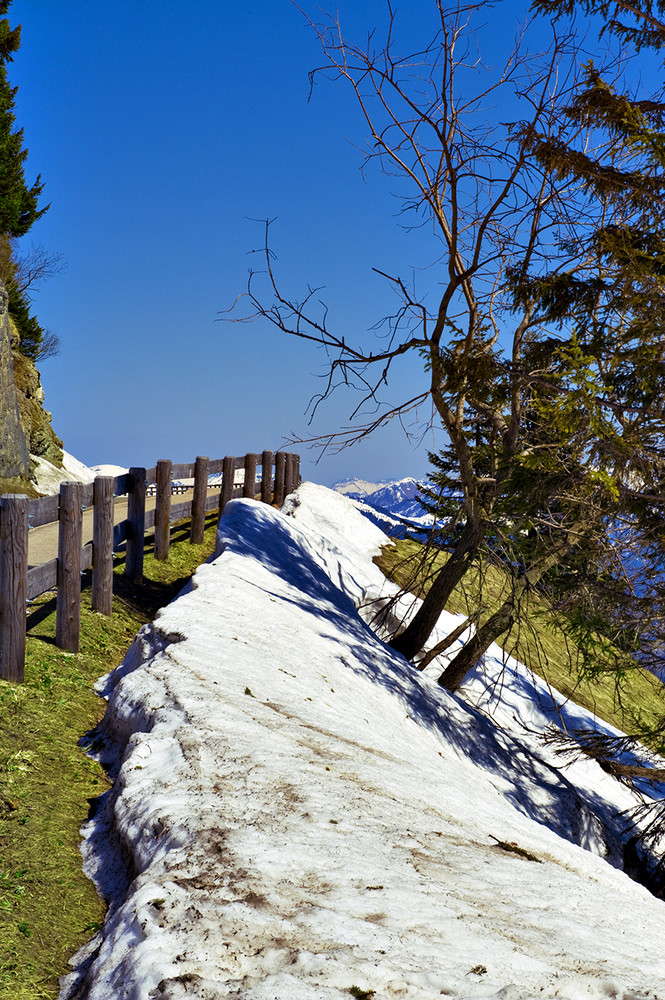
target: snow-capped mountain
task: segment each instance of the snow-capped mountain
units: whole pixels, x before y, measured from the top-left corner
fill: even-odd
[[[393,537],[404,537],[408,534],[421,533],[429,529],[433,522],[432,516],[424,511],[418,498],[420,485],[417,480],[410,477],[395,481],[385,481],[374,484],[357,479],[350,479],[334,485],[333,489],[355,502],[358,509],[384,531]]]
[[[371,482],[356,478],[350,478],[333,484],[332,489],[339,493],[347,496],[351,496],[355,499],[363,498],[381,489],[386,486],[394,485],[397,481],[393,480],[383,480],[378,482]]]

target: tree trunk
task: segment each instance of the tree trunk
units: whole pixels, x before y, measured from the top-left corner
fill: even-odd
[[[392,639],[389,645],[408,659],[412,659],[423,647],[435,626],[452,592],[469,568],[483,538],[482,526],[467,523],[459,540],[449,558],[438,574],[424,599],[420,608],[406,629]]]
[[[493,616],[489,618],[451,661],[438,679],[438,684],[452,692],[456,691],[466,675],[486,651],[490,644],[498,638],[511,627],[515,619],[515,599],[512,595]]]
[[[486,651],[490,644],[510,629],[518,612],[518,603],[525,591],[538,583],[549,569],[560,561],[573,548],[571,539],[579,537],[579,530],[570,529],[566,536],[557,542],[551,551],[545,553],[537,559],[520,579],[513,583],[511,594],[502,605],[476,632],[449,664],[438,679],[438,683],[452,692],[456,691],[469,671]]]
[[[444,639],[428,650],[426,654],[418,661],[417,666],[420,671],[424,670],[429,664],[434,659],[448,648],[468,629],[470,625],[474,625],[484,608],[480,608],[468,617],[447,635]]]

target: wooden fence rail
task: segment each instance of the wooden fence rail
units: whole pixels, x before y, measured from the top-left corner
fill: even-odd
[[[220,517],[232,497],[260,498],[264,502],[281,506],[285,498],[300,482],[299,455],[268,451],[214,460],[199,455],[194,463],[177,464],[161,459],[154,468],[137,467],[118,477],[97,477],[93,483],[63,482],[58,495],[31,500],[22,495],[7,494],[0,497],[0,678],[16,683],[24,680],[26,603],[56,587],[56,645],[65,650],[77,653],[79,646],[81,574],[91,568],[92,608],[106,615],[111,615],[113,587],[113,553],[125,545],[125,574],[138,584],[142,583],[145,533],[154,527],[154,556],[160,560],[168,559],[171,522],[191,517],[190,541],[195,544],[202,542],[206,513],[217,509]],[[28,529],[58,522],[58,556],[50,561],[28,568]],[[172,504],[172,481],[193,479],[193,498]],[[93,538],[83,546],[82,521],[84,508],[93,507]],[[127,518],[114,525],[114,498],[127,495]],[[146,486],[156,483],[156,507],[146,510]],[[261,467],[261,481],[257,488],[257,467]],[[210,477],[220,477],[218,483],[209,484]]]

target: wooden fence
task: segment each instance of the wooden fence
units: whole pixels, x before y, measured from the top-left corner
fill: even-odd
[[[154,468],[135,467],[119,477],[97,477],[93,483],[62,482],[59,494],[30,501],[25,495],[9,494],[0,497],[0,678],[21,683],[24,677],[27,602],[56,588],[56,643],[61,649],[77,653],[79,646],[81,574],[91,568],[93,609],[111,615],[113,584],[113,554],[125,544],[125,573],[136,583],[142,582],[145,532],[154,528],[154,555],[160,561],[169,558],[170,522],[191,517],[190,542],[202,542],[206,513],[218,509],[220,518],[229,499],[242,496],[281,506],[285,497],[300,483],[298,454],[266,452],[211,461],[199,456],[193,464],[174,464],[169,460],[159,460]],[[28,529],[58,522],[58,558],[28,568]],[[193,479],[193,498],[172,504],[172,480]],[[83,545],[83,509],[93,507],[93,540]],[[114,497],[127,495],[127,518],[114,525]],[[151,483],[157,484],[155,509],[146,510],[146,489]],[[209,477],[222,474],[219,486],[209,484]],[[260,482],[256,481],[258,466],[261,470]]]

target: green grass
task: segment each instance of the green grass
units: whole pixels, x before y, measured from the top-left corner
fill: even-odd
[[[625,669],[617,685],[617,653],[610,645],[600,646],[593,677],[581,670],[581,657],[578,649],[556,624],[555,618],[544,600],[535,595],[529,595],[524,602],[526,624],[514,631],[499,644],[560,692],[621,730],[633,733],[652,729],[665,714],[665,688],[659,680],[624,656],[618,658]],[[386,546],[375,560],[387,577],[418,596],[422,596],[428,589],[432,574],[447,558],[445,553],[438,553],[428,567],[423,564],[423,546],[416,541],[405,540]],[[485,567],[471,570],[454,592],[447,606],[447,611],[469,615],[481,604],[485,608],[481,621],[496,610],[508,592],[508,579],[497,567]],[[665,747],[653,747],[663,753]]]
[[[68,959],[103,922],[105,907],[81,869],[79,828],[88,816],[89,804],[109,786],[103,769],[86,757],[78,742],[100,720],[105,706],[91,688],[97,678],[120,663],[137,630],[176,595],[195,569],[213,551],[215,534],[215,517],[209,517],[203,545],[189,545],[187,524],[173,528],[169,562],[156,562],[147,543],[143,586],[132,585],[122,575],[122,563],[117,567],[113,613],[110,619],[91,610],[89,588],[82,596],[80,653],[64,653],[55,646],[55,596],[46,594],[33,605],[28,624],[25,684],[16,686],[0,680],[0,1000],[32,1000],[58,997],[58,977],[70,971]]]

